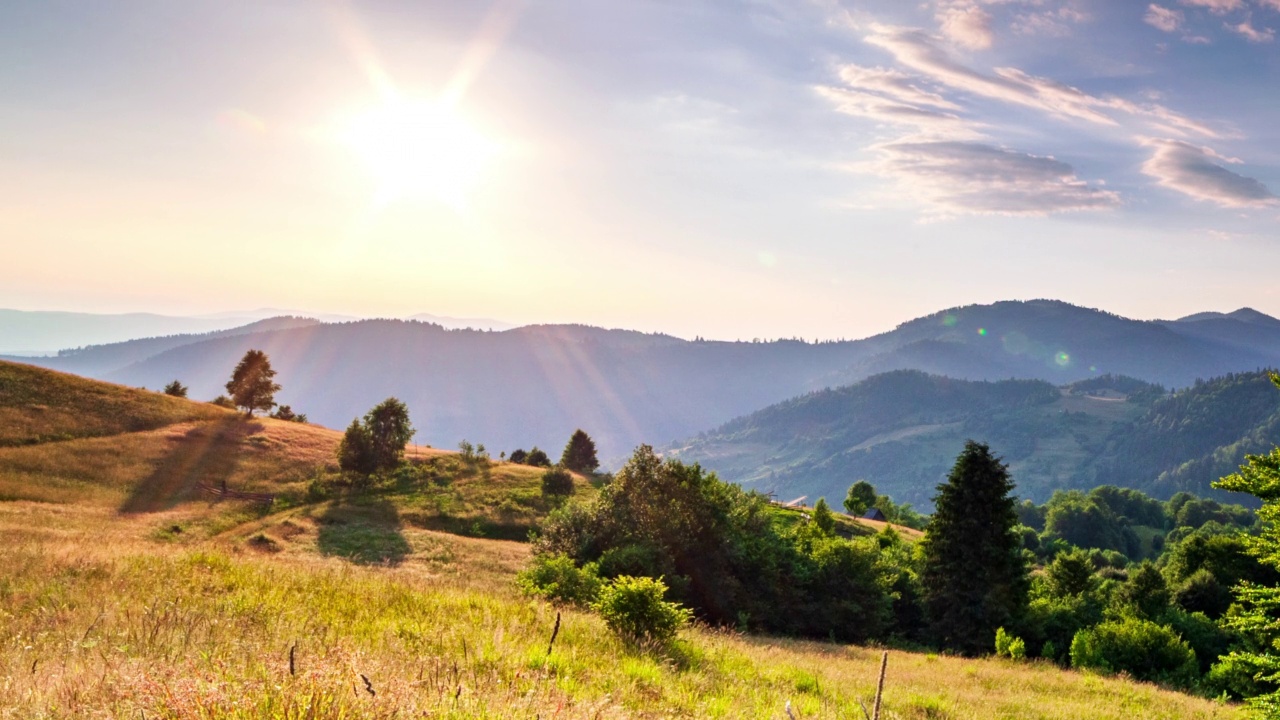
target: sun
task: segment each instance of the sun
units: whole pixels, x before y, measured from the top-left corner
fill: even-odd
[[[395,99],[350,117],[340,128],[339,136],[366,167],[377,187],[376,200],[381,206],[405,199],[417,199],[443,203],[457,210],[465,209],[468,198],[498,149],[498,145],[476,129],[456,108],[427,100]]]

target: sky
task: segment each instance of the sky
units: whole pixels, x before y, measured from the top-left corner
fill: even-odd
[[[570,322],[720,339],[863,337],[943,308],[1009,299],[1053,298],[1141,319],[1249,307],[1280,316],[1273,269],[1280,265],[1280,0],[986,0],[758,2],[511,0],[465,3],[412,0],[115,0],[0,3],[0,308],[197,314],[266,308],[392,318],[419,313],[533,323]]]

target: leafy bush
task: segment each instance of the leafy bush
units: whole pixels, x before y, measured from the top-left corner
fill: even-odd
[[[795,634],[857,642],[886,637],[895,618],[914,618],[918,595],[908,574],[892,572],[880,562],[882,554],[876,537],[851,541],[818,532],[812,524],[793,525],[794,515],[775,510],[765,498],[725,482],[700,467],[658,457],[649,446],[642,446],[592,503],[566,505],[549,516],[533,546],[536,555],[565,554],[581,564],[597,561],[601,577],[636,576],[663,577],[672,599],[690,607],[710,622],[785,634]],[[890,594],[890,584],[903,600],[898,604]]]
[[[230,409],[235,409],[236,405],[231,399],[224,395],[219,395],[209,403],[219,407]]]
[[[188,394],[188,388],[175,379],[165,386],[163,390],[164,394],[176,397],[186,398]]]
[[[523,464],[538,467],[551,467],[551,462],[546,452],[535,446],[528,452]]]
[[[602,582],[593,563],[579,568],[570,557],[562,555],[536,556],[533,565],[517,574],[517,584],[525,593],[542,597],[553,602],[559,602],[583,606],[589,606],[599,598]]]
[[[1125,672],[1137,679],[1160,682],[1184,688],[1192,687],[1197,675],[1196,657],[1190,646],[1172,630],[1148,620],[1126,618],[1120,621],[1104,622],[1092,628],[1079,631],[1072,642],[1070,652],[1072,667],[1087,668],[1109,673]]]
[[[997,657],[1007,657],[1014,660],[1020,660],[1025,658],[1026,654],[1026,648],[1025,643],[1022,638],[1011,635],[1002,627],[997,629],[995,640],[995,653]]]
[[[593,606],[611,630],[622,637],[634,641],[643,641],[661,644],[669,643],[680,629],[691,620],[692,612],[676,603],[664,601],[667,587],[661,579],[642,577],[620,576],[601,589],[599,599]]]
[[[541,477],[541,489],[544,496],[558,496],[563,497],[571,495],[574,491],[573,477],[566,469],[559,467],[554,467],[545,471]]]

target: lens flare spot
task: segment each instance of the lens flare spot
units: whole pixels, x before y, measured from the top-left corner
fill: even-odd
[[[953,327],[957,324],[957,320],[956,316],[949,314],[944,316],[942,323],[945,327]]]
[[[986,329],[984,328],[980,328],[977,330],[977,334],[984,337],[988,334]]]
[[[1070,356],[1065,352],[1061,351],[1056,354],[1055,359],[1056,364],[1063,367],[1067,366],[1070,362]]]
[[[1092,364],[1089,368],[1090,372],[1096,373],[1098,370],[1096,366]]]

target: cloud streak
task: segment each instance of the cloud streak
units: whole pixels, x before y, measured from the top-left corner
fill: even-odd
[[[1031,75],[1016,68],[996,68],[992,74],[980,72],[953,59],[929,34],[917,29],[875,25],[865,41],[890,53],[896,61],[938,83],[960,91],[1040,111],[1067,120],[1081,120],[1102,126],[1118,126],[1117,113],[1143,118],[1175,132],[1213,138],[1219,134],[1207,126],[1160,105],[1141,105],[1118,97],[1097,97],[1072,86],[1046,78]]]
[[[881,159],[868,165],[867,169],[893,177],[915,196],[928,200],[943,215],[984,214],[1035,216],[1074,211],[1106,210],[1120,205],[1118,193],[1093,186],[1080,179],[1070,165],[1050,157],[1036,156],[983,143],[954,141],[922,142],[899,141],[876,146]]]
[[[1259,180],[1241,175],[1226,168],[1220,163],[1239,164],[1240,160],[1222,156],[1211,149],[1172,139],[1151,139],[1143,143],[1152,149],[1152,155],[1142,166],[1142,171],[1162,186],[1199,200],[1212,202],[1225,207],[1256,207],[1276,204],[1279,199]]]

